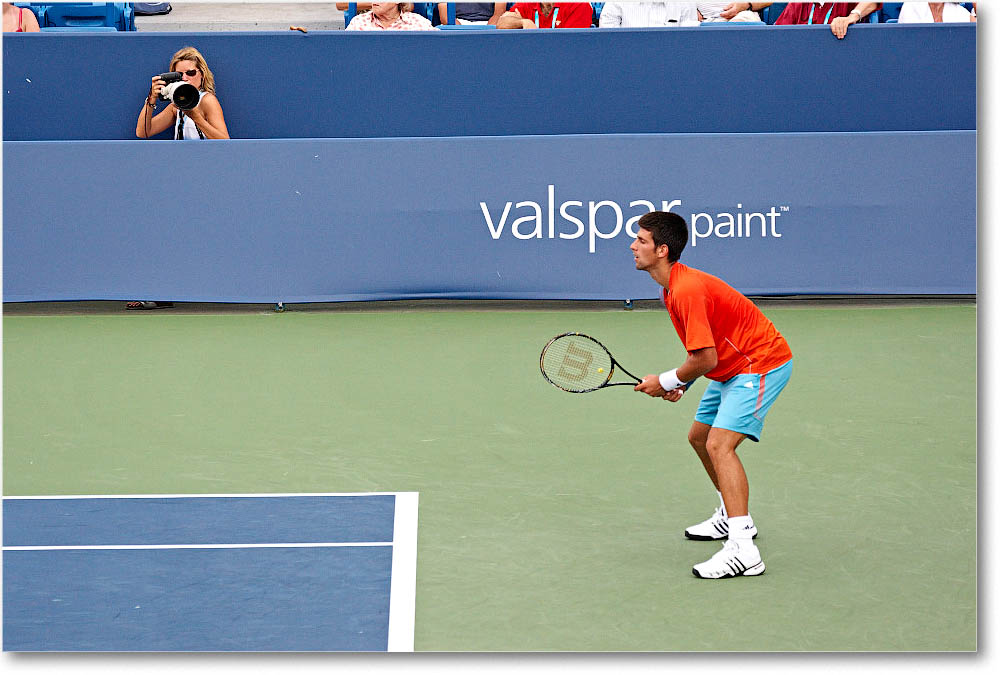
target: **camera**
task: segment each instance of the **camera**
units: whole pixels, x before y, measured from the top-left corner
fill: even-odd
[[[189,110],[195,108],[200,101],[200,93],[194,85],[183,81],[181,73],[169,72],[157,76],[167,84],[160,90],[159,99],[166,101],[170,101],[178,108],[182,110]]]

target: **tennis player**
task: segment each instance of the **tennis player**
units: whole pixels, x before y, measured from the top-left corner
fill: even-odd
[[[663,289],[662,298],[688,355],[682,365],[657,375],[646,375],[634,390],[675,402],[681,399],[689,382],[702,375],[711,380],[701,399],[688,438],[718,492],[721,504],[710,518],[685,530],[686,538],[698,540],[727,540],[723,548],[708,560],[693,567],[694,576],[713,579],[759,575],[766,569],[754,540],[758,532],[748,510],[749,487],[747,477],[736,451],[745,438],[758,442],[766,414],[787,383],[792,371],[792,354],[787,343],[773,324],[750,300],[718,278],[678,262],[688,239],[688,226],[681,216],[668,212],[650,212],[638,220],[638,234],[631,246],[637,269],[646,271]]]

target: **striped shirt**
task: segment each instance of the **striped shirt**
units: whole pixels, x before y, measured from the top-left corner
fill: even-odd
[[[696,3],[692,2],[606,2],[600,14],[600,27],[651,27],[676,26],[684,22],[698,22]]]
[[[437,30],[428,19],[418,14],[411,12],[403,12],[398,19],[389,25],[383,25],[373,12],[364,12],[356,15],[345,30],[361,30],[365,31],[388,30]]]

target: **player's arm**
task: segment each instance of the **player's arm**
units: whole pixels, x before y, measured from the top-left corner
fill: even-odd
[[[659,375],[653,374],[643,377],[641,381],[634,389],[654,397],[662,398],[670,392],[679,391],[676,397],[668,400],[678,400],[685,389],[685,385],[713,370],[718,363],[718,356],[715,347],[707,347],[702,349],[691,351],[682,365],[674,370],[668,371]]]

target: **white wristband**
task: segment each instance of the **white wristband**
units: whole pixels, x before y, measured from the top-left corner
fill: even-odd
[[[661,386],[666,392],[684,386],[686,383],[678,379],[676,374],[677,370],[676,368],[660,374],[659,379]]]

